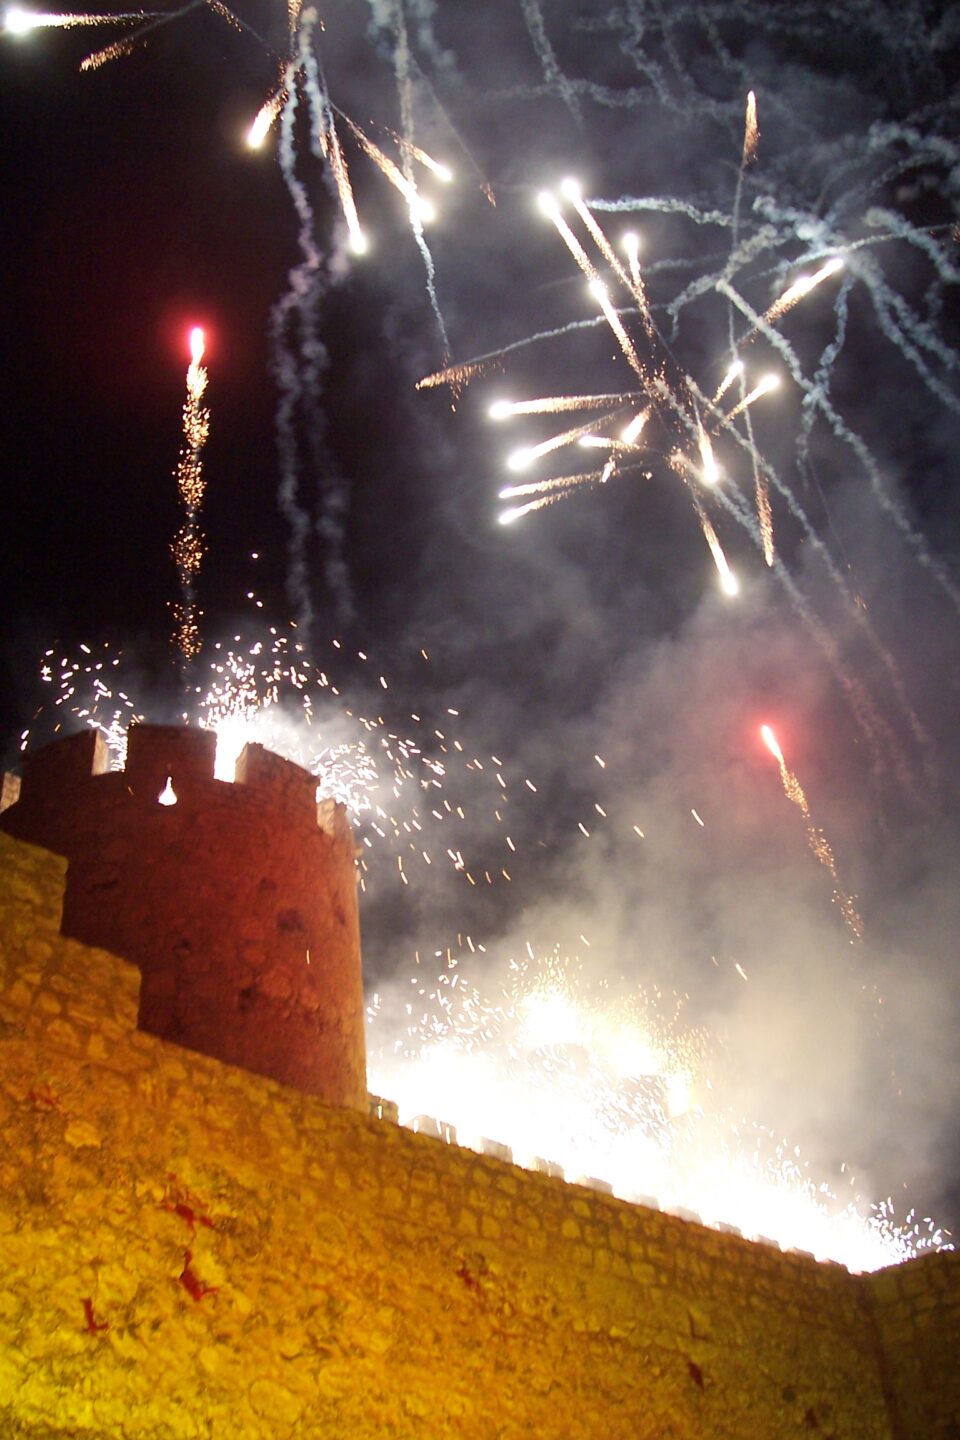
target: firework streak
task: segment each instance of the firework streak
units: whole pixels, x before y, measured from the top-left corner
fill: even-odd
[[[795,775],[787,768],[783,754],[772,728],[764,724],[760,733],[765,745],[777,762],[785,794],[800,810],[805,822],[808,844],[813,854],[829,873],[833,884],[833,900],[839,907],[852,938],[851,943],[860,942],[863,937],[863,921],[856,909],[854,899],[842,889],[831,847],[822,832],[813,822],[806,796]]]
[[[204,538],[199,527],[199,516],[205,488],[202,466],[202,451],[209,432],[209,412],[202,404],[207,385],[207,371],[201,362],[204,354],[204,331],[195,327],[190,335],[191,359],[186,378],[186,398],[183,409],[183,442],[176,471],[178,493],[184,512],[184,519],[170,546],[180,582],[181,598],[172,604],[174,620],[173,642],[186,664],[195,658],[200,649],[199,612],[196,602],[195,586],[204,551]]]

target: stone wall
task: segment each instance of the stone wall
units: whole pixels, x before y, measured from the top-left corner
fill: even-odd
[[[895,1440],[960,1440],[960,1253],[947,1253],[922,1257],[906,1265],[865,1277],[864,1282],[873,1299],[878,1330],[884,1353],[884,1367]]]
[[[214,779],[215,735],[200,728],[131,725],[125,770],[107,773],[104,740],[90,729],[27,755],[18,801],[0,815],[0,829],[68,857],[62,929],[66,934],[134,961],[141,971],[139,1025],[157,1035],[336,1102],[366,1108],[364,1015],[354,843],[343,805],[328,804],[318,812],[315,776],[254,744],[245,747],[238,762],[236,784]]]
[[[913,1265],[870,1281],[482,1156],[324,1102],[135,1030],[138,978],[135,966],[60,936],[58,922],[65,864],[54,856],[0,835],[0,1433],[11,1436],[282,1440],[286,1437],[511,1440],[535,1436],[613,1440],[924,1440],[941,1432],[910,1428],[912,1371],[887,1369],[887,1386],[898,1393],[899,1431],[890,1422],[871,1299],[878,1298],[884,1334],[908,1316],[923,1345],[928,1310],[911,1300]],[[939,1288],[942,1257],[922,1262],[925,1294]]]

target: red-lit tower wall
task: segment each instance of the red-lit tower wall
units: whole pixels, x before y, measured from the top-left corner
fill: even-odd
[[[342,804],[316,800],[316,780],[308,772],[252,743],[240,754],[234,784],[214,779],[215,735],[201,729],[138,725],[130,728],[126,769],[109,773],[104,739],[93,729],[57,742],[26,758],[18,799],[0,814],[0,829],[68,857],[62,933],[135,962],[141,971],[140,1029],[319,1096],[334,1105],[366,1108],[364,1019],[354,839]],[[169,780],[176,802],[159,803]]]

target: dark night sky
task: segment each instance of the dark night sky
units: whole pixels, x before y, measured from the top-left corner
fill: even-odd
[[[504,528],[496,522],[505,451],[564,422],[493,427],[485,410],[495,396],[621,390],[631,375],[606,331],[586,329],[518,351],[451,405],[448,389],[414,390],[444,357],[404,205],[368,161],[345,141],[371,254],[349,260],[330,185],[307,145],[304,96],[294,126],[297,175],[313,208],[322,260],[309,305],[324,352],[310,415],[295,422],[306,584],[291,586],[290,527],[278,508],[277,389],[269,319],[302,255],[275,134],[257,155],[240,138],[277,72],[269,47],[201,8],[156,31],[147,47],[90,75],[76,68],[113,30],[43,31],[0,39],[3,164],[4,523],[2,718],[8,764],[37,700],[39,655],[49,646],[122,645],[159,719],[177,705],[177,673],[166,644],[176,580],[166,546],[179,518],[174,487],[188,326],[207,325],[211,420],[203,526],[210,542],[200,581],[206,643],[252,626],[251,588],[278,625],[312,610],[311,652],[326,665],[335,634],[396,680],[397,707],[458,708],[468,744],[539,780],[539,807],[514,817],[519,856],[513,889],[465,901],[467,924],[493,948],[571,946],[587,932],[596,971],[677,987],[738,1060],[737,1098],[829,1166],[848,1155],[882,1194],[908,1177],[920,1202],[957,1221],[958,775],[958,247],[951,234],[960,200],[956,91],[960,6],[911,3],[768,6],[748,0],[662,6],[563,0],[405,0],[417,140],[458,172],[427,235],[452,356],[461,361],[595,314],[573,262],[534,202],[540,187],[577,173],[588,196],[663,198],[729,216],[736,188],[747,86],[757,88],[762,143],[744,183],[735,285],[759,311],[805,266],[850,245],[847,270],[781,322],[793,356],[839,417],[832,428],[792,383],[753,410],[757,444],[785,487],[772,498],[781,570],[768,571],[749,532],[718,505],[710,511],[743,593],[725,600],[684,489],[663,458],[671,437],[654,434],[648,467]],[[731,229],[650,205],[641,214],[597,216],[615,237],[630,223],[643,233],[649,295],[679,364],[713,390],[727,363],[728,309],[713,285],[685,290],[727,264]],[[401,128],[390,4],[325,4],[323,59],[333,102],[390,147],[382,127]],[[431,874],[401,897],[372,897],[366,919],[367,966],[378,977],[404,972],[415,946],[444,947],[460,923],[461,894]],[[853,947],[756,728],[767,719],[776,729],[867,923],[864,944]],[[261,2],[237,13],[276,48],[285,44],[281,11]],[[730,446],[720,457],[748,510],[754,485],[748,455]],[[576,822],[599,802],[610,817],[584,844]],[[761,338],[747,360],[784,371],[784,358]],[[307,347],[290,339],[300,383],[310,380]],[[481,826],[472,838],[482,853],[503,839]],[[882,1024],[864,995],[884,995]]]

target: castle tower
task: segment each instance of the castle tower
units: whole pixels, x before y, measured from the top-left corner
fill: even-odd
[[[255,744],[247,745],[238,760],[235,784],[214,779],[215,735],[198,728],[132,725],[125,771],[108,772],[104,738],[92,729],[56,742],[27,757],[17,799],[15,785],[6,784],[0,830],[66,856],[68,867],[61,929],[65,935],[136,962],[141,972],[139,1027],[157,1036],[277,1080],[335,1104],[361,1109],[366,1105],[364,1017],[353,835],[342,804],[316,800],[316,780],[308,772]]]

